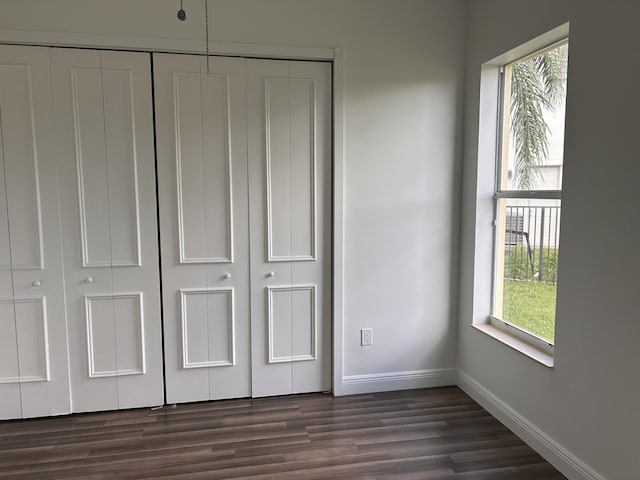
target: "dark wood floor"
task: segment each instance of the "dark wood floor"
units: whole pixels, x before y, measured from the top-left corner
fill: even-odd
[[[22,479],[195,479],[346,479],[465,479],[470,480],[561,479],[565,478],[457,387],[372,394],[337,398],[319,394],[251,400],[236,400],[192,404],[152,411],[148,409],[76,415],[56,418],[0,422],[0,476],[3,480]]]

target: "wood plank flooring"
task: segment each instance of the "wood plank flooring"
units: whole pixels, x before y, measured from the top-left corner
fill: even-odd
[[[0,422],[0,477],[4,480],[29,479],[95,480],[100,479],[161,479],[165,480],[272,479],[417,480],[470,480],[565,479],[557,471],[457,387],[440,388],[372,394],[335,398],[330,395],[316,394],[251,400],[245,399],[191,404],[157,410],[141,409],[125,411],[73,415],[64,417]]]

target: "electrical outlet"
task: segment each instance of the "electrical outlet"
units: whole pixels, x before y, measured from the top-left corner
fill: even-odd
[[[361,330],[361,346],[369,346],[373,344],[373,337],[372,328],[364,328],[362,329]]]

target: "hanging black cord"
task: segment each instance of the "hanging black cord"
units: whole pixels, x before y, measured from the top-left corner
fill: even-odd
[[[206,51],[207,73],[208,74],[210,73],[209,64],[209,31],[208,8],[208,0],[205,0],[205,31]]]

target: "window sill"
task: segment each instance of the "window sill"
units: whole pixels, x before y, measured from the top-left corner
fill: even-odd
[[[495,323],[505,323],[495,319],[490,319],[488,323],[480,324],[473,324],[472,327],[495,339],[539,363],[550,368],[554,366],[553,346],[545,348],[536,344],[538,343],[535,339],[529,340],[523,337],[522,332],[517,332],[511,333],[508,329],[517,330],[513,327],[506,328],[496,326]]]

